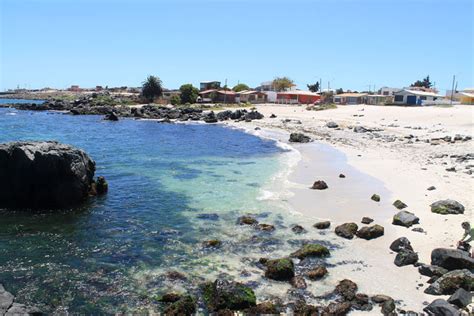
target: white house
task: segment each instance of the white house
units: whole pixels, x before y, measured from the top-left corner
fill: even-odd
[[[399,91],[394,94],[394,104],[407,105],[423,105],[424,102],[428,101],[434,101],[443,97],[443,96],[437,94],[433,92],[422,91],[418,90],[403,89]]]
[[[383,87],[379,89],[379,94],[385,96],[391,96],[395,95],[395,93],[403,89],[398,88],[384,87]]]

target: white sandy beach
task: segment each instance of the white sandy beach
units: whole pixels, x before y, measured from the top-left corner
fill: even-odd
[[[358,105],[354,106],[340,106],[336,109],[321,111],[308,111],[305,106],[273,105],[259,105],[256,109],[265,115],[265,119],[252,121],[251,128],[260,127],[268,136],[268,131],[278,131],[274,137],[287,142],[289,132],[302,132],[314,138],[314,143],[293,145],[301,154],[301,158],[288,177],[293,195],[286,201],[291,209],[302,214],[303,224],[309,226],[318,219],[327,219],[332,221],[330,234],[334,234],[335,225],[347,222],[356,222],[360,228],[362,215],[370,217],[385,228],[385,236],[369,241],[357,238],[350,240],[339,238],[340,244],[345,246],[330,263],[346,261],[350,264],[339,264],[330,270],[328,281],[335,283],[345,277],[355,281],[362,292],[369,294],[385,294],[402,301],[398,307],[408,310],[421,311],[426,303],[439,297],[424,294],[428,278],[420,275],[415,266],[396,267],[393,262],[395,254],[388,248],[392,241],[401,236],[408,237],[419,256],[419,262],[429,263],[432,249],[440,247],[455,247],[462,234],[461,221],[473,220],[474,192],[473,176],[470,171],[474,166],[472,160],[458,161],[450,156],[474,153],[474,144],[472,140],[449,142],[434,139],[459,134],[463,137],[474,135],[474,107],[458,105],[453,107],[393,107]],[[398,198],[408,205],[408,210],[420,218],[420,224],[415,226],[423,228],[423,233],[391,224],[393,215],[399,211],[391,205]],[[450,198],[458,201],[466,207],[464,215],[438,215],[430,212],[430,204],[438,200]],[[315,180],[325,180],[328,184],[329,190],[317,191],[308,189]],[[364,133],[355,133],[352,128],[359,125],[376,131]],[[373,192],[381,196],[380,203],[369,200]],[[338,129],[325,127],[330,120],[340,125]],[[230,123],[236,126],[248,128],[249,123]],[[435,186],[437,190],[427,191],[428,186]],[[339,173],[345,174],[347,178],[339,179]],[[445,170],[455,166],[455,172]],[[269,118],[274,113],[278,118]],[[376,307],[374,313],[380,312]]]

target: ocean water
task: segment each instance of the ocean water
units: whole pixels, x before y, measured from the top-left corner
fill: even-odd
[[[0,98],[0,104],[18,103],[42,103],[45,101],[41,100],[34,100],[16,99],[4,99]]]
[[[97,168],[96,175],[104,175],[109,183],[109,192],[107,196],[93,200],[81,208],[62,212],[34,214],[4,210],[0,210],[0,282],[22,302],[37,304],[47,312],[66,310],[75,313],[112,313],[128,311],[159,310],[155,297],[168,290],[183,291],[195,291],[200,282],[224,276],[252,285],[260,297],[265,296],[270,286],[262,280],[262,271],[253,264],[259,257],[287,255],[310,236],[295,237],[289,226],[299,219],[292,216],[277,198],[265,198],[272,195],[273,182],[280,180],[277,176],[286,165],[288,151],[271,140],[262,139],[241,131],[217,125],[189,124],[164,124],[153,121],[123,119],[117,122],[103,121],[101,116],[76,116],[47,112],[18,111],[14,109],[0,109],[0,142],[23,140],[55,140],[73,145],[84,150],[96,161]],[[272,234],[259,232],[253,228],[236,225],[237,217],[248,213],[256,214],[260,222],[273,223],[278,229]],[[201,241],[215,238],[223,240],[222,248],[215,250],[203,249]],[[189,280],[177,282],[163,276],[170,271],[178,271],[186,274]],[[288,289],[289,285],[283,285],[282,294]],[[279,286],[271,286],[276,292]]]

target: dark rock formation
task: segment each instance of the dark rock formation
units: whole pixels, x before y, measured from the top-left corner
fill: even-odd
[[[431,264],[442,267],[448,270],[465,269],[474,270],[474,258],[469,257],[468,253],[461,250],[441,248],[435,248],[431,253]]]
[[[205,303],[210,311],[217,311],[226,309],[233,310],[241,310],[255,306],[256,306],[256,296],[252,289],[238,282],[233,282],[221,279],[218,279],[213,282],[207,283],[203,287],[203,294]]]
[[[406,227],[410,227],[415,224],[419,224],[419,218],[412,213],[411,213],[407,211],[400,211],[400,212],[395,215],[394,215],[392,223],[393,225],[397,225]]]
[[[348,239],[352,239],[357,231],[358,229],[358,225],[355,223],[345,223],[341,225],[340,225],[335,228],[335,234],[339,236]]]
[[[241,225],[254,225],[258,224],[258,222],[254,217],[247,215],[245,215],[238,218],[238,224]]]
[[[448,200],[441,200],[434,203],[430,205],[431,207],[431,212],[443,215],[454,214],[463,214],[465,210],[464,206],[460,203],[454,200],[446,199]]]
[[[370,240],[384,235],[384,227],[376,224],[377,225],[363,227],[359,230],[356,232],[356,236],[363,239]]]
[[[294,276],[290,281],[290,283],[294,288],[299,289],[305,289],[307,286],[306,282],[304,278],[300,276]]]
[[[402,250],[402,249],[414,251],[409,240],[405,237],[400,237],[392,242],[391,246],[390,244],[390,249],[395,252],[398,252]]]
[[[306,276],[312,280],[317,280],[323,278],[328,272],[327,268],[323,266],[318,266],[314,268],[307,272]]]
[[[455,293],[460,287],[468,291],[474,290],[474,274],[465,268],[461,270],[454,270],[449,272],[445,274],[440,277],[425,290],[425,293],[435,295],[447,295]]]
[[[318,229],[328,229],[330,226],[330,221],[321,221],[323,222],[318,222],[313,225],[313,227],[317,228]]]
[[[407,205],[405,203],[400,200],[396,200],[393,204],[397,209],[403,209],[407,207]]]
[[[295,275],[294,270],[294,266],[293,261],[289,258],[278,259],[270,260],[266,261],[266,266],[265,277],[276,280],[283,281],[288,281],[292,279]]]
[[[329,250],[325,247],[319,244],[307,244],[295,252],[291,254],[291,257],[295,257],[299,259],[303,259],[307,257],[325,257],[330,255],[330,254]]]
[[[423,309],[423,311],[427,313],[428,316],[459,316],[461,315],[459,311],[453,306],[446,301],[442,299],[437,299],[433,301],[433,302]]]
[[[419,274],[430,277],[436,276],[439,277],[447,273],[449,271],[446,269],[438,266],[422,264],[418,267]]]
[[[373,194],[371,197],[372,200],[378,202],[380,202],[380,196],[376,194]]]
[[[290,142],[307,143],[311,141],[311,139],[310,137],[305,135],[301,133],[291,133],[290,136],[289,140]]]
[[[335,289],[335,293],[341,295],[346,301],[350,301],[354,299],[358,288],[357,284],[350,280],[347,279],[341,280]]]
[[[167,307],[165,308],[164,313],[166,315],[191,315],[195,313],[196,311],[196,301],[194,297],[187,295],[178,300]]]
[[[398,267],[402,266],[414,264],[418,261],[418,255],[414,251],[405,249],[401,249],[397,254],[394,261],[395,265],[400,266]]]
[[[324,190],[328,188],[328,186],[325,181],[319,180],[317,181],[315,181],[311,188],[311,189],[318,190]]]
[[[463,308],[472,303],[472,294],[464,289],[463,288],[459,288],[454,294],[449,297],[448,302],[460,308]]]
[[[113,112],[112,112],[108,114],[104,117],[104,120],[117,121],[119,120],[118,116]]]
[[[270,224],[266,224],[262,223],[263,224],[258,224],[257,227],[259,230],[267,232],[271,232],[275,230],[275,226]]]
[[[86,200],[89,195],[93,181],[95,169],[95,162],[83,151],[70,146],[54,142],[13,142],[15,143],[0,144],[0,189],[0,207],[13,208],[48,209],[55,209],[73,207]]]
[[[292,230],[295,234],[299,234],[306,233],[306,230],[300,225],[295,225],[291,228]]]
[[[211,240],[207,240],[202,242],[202,246],[205,248],[219,248],[222,244],[223,243],[219,240],[217,239],[213,239]]]

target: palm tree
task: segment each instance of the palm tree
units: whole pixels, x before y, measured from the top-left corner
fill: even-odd
[[[142,87],[142,95],[148,102],[152,102],[156,97],[158,97],[162,96],[162,82],[159,77],[151,75],[147,77],[146,81],[143,82]]]

